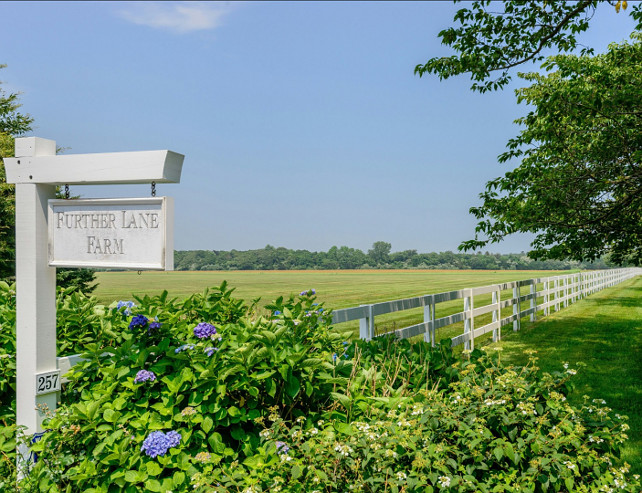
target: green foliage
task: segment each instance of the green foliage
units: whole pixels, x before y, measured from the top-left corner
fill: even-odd
[[[367,254],[360,250],[343,246],[339,248],[333,246],[326,252],[310,252],[306,250],[291,250],[283,247],[275,248],[269,245],[262,249],[243,251],[216,251],[196,250],[175,252],[175,267],[176,271],[225,270],[302,270],[313,269],[317,270],[352,269],[465,269],[498,270],[560,270],[580,268],[589,269],[613,267],[614,265],[606,259],[600,259],[593,263],[581,264],[577,262],[554,260],[534,260],[523,254],[474,254],[446,252],[434,253],[419,253],[415,250],[391,252],[391,243],[377,241]]]
[[[442,80],[455,75],[469,73],[473,82],[472,89],[481,92],[503,88],[510,80],[510,70],[514,67],[530,61],[540,61],[544,59],[543,52],[551,48],[561,53],[573,51],[578,47],[577,35],[587,30],[597,7],[601,3],[596,0],[583,0],[576,2],[565,2],[519,1],[514,0],[505,2],[475,1],[470,7],[458,10],[453,20],[460,25],[442,30],[439,34],[443,44],[451,47],[459,54],[451,56],[430,58],[425,64],[416,66],[415,71],[420,77],[427,74],[436,74]],[[638,23],[637,29],[642,28],[642,7],[638,4],[632,7],[631,15]],[[627,1],[610,1],[616,11],[627,10]],[[584,47],[581,54],[593,53],[591,49]]]
[[[612,463],[627,430],[625,419],[597,402],[587,403],[578,409],[569,405],[564,395],[572,369],[539,376],[532,364],[520,368],[506,367],[478,352],[471,356],[471,362],[461,361],[454,365],[459,377],[445,392],[429,389],[371,398],[369,408],[349,422],[331,415],[319,420],[301,417],[293,422],[285,422],[278,416],[271,416],[272,424],[261,433],[261,445],[252,458],[224,465],[206,455],[202,456],[205,470],[191,477],[195,491],[226,491],[357,492],[391,491],[422,492],[447,491],[472,492],[521,491],[525,492],[568,491],[639,491],[640,478],[631,475],[626,464],[619,467]]]
[[[95,271],[90,269],[57,269],[56,275],[57,279],[57,287],[67,289],[77,290],[89,295],[98,286],[95,284]]]
[[[103,306],[80,292],[61,292],[58,303],[59,325],[69,351],[83,346],[85,361],[75,365],[62,392],[63,405],[48,417],[44,438],[31,446],[39,459],[20,484],[20,491],[110,492],[121,491],[329,491],[516,491],[515,484],[523,491],[589,491],[626,483],[620,491],[636,492],[640,482],[615,463],[627,428],[624,419],[597,402],[576,409],[565,400],[572,368],[539,376],[532,362],[525,367],[507,367],[476,349],[463,360],[453,354],[450,339],[437,346],[385,338],[350,343],[328,323],[331,313],[316,303],[314,289],[272,302],[267,317],[257,317],[254,306],[235,299],[226,283],[178,302],[164,294]],[[10,407],[0,439],[0,485],[7,488],[15,478],[15,440]],[[14,287],[0,284],[0,322],[12,324]],[[179,433],[181,438],[149,456],[152,432]]]
[[[14,156],[14,137],[22,135],[30,130],[33,119],[28,115],[24,115],[19,112],[20,105],[17,93],[7,93],[0,88],[0,279],[8,279],[15,275],[15,195],[14,186],[6,183],[6,175],[2,158]],[[0,70],[7,66],[0,63]]]
[[[533,110],[517,121],[525,127],[519,136],[509,141],[506,152],[500,156],[500,161],[522,160],[517,168],[488,183],[482,195],[483,205],[470,210],[479,221],[476,238],[463,244],[464,249],[478,248],[518,231],[536,233],[531,255],[538,258],[596,259],[607,252],[615,263],[627,262],[637,265],[642,264],[642,188],[639,169],[642,158],[642,127],[639,116],[642,91],[642,38],[636,33],[631,43],[612,44],[607,53],[594,57],[561,55],[550,58],[544,67],[552,71],[546,76],[534,73],[523,75],[533,85],[517,91],[518,101],[527,103]]]

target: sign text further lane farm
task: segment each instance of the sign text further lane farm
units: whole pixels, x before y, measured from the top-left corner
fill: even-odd
[[[72,267],[123,268],[155,270],[173,270],[173,200],[169,197],[153,198],[56,200],[49,200],[48,224],[49,228],[49,265],[57,267]]]

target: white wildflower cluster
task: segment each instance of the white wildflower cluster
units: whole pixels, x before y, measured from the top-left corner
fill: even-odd
[[[259,433],[260,437],[264,439],[268,439],[269,438],[271,434],[271,430],[269,429],[264,429]]]
[[[410,422],[403,418],[402,418],[397,422],[397,426],[400,427],[409,427],[413,424]]]
[[[567,468],[571,470],[575,470],[576,466],[576,465],[569,461],[564,461],[564,463],[567,467]]]
[[[353,451],[353,450],[350,446],[338,443],[337,443],[334,449],[335,451],[339,452],[340,455],[344,457],[348,457]]]
[[[413,409],[411,413],[412,416],[415,416],[424,414],[424,407],[419,404],[414,404],[413,407]]]
[[[398,455],[397,452],[393,451],[394,450],[387,449],[385,452],[385,456],[389,458],[389,457],[396,458],[397,458]]]
[[[536,411],[534,406],[533,403],[529,402],[521,402],[517,405],[517,409],[521,412],[522,415],[537,415],[537,411]]]
[[[488,399],[484,401],[484,404],[487,406],[498,405],[502,405],[506,403],[506,400],[502,399],[503,400],[494,400]]]
[[[598,444],[604,442],[604,441],[602,438],[593,436],[594,435],[589,435],[588,437],[588,441],[592,443],[596,443]]]
[[[447,476],[440,476],[438,480],[438,485],[442,488],[447,488],[450,486],[451,478]]]
[[[403,472],[400,471],[396,473],[397,479],[401,481],[407,479],[407,475]]]
[[[318,434],[319,432],[318,428],[315,427],[311,427],[307,432],[309,436],[313,436]]]
[[[606,405],[606,401],[602,399],[593,399],[592,403]]]
[[[373,441],[378,440],[379,438],[387,436],[387,431],[382,435],[377,434],[373,429],[368,423],[360,422],[355,422],[354,424],[359,431],[363,433],[368,440]]]
[[[577,374],[577,371],[573,369],[567,369],[566,372],[567,373],[570,375],[574,375]]]

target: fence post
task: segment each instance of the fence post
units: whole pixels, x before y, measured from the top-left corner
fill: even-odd
[[[464,334],[469,334],[467,339],[465,340],[465,344],[464,349],[473,351],[474,347],[474,321],[472,311],[473,313],[473,299],[472,290],[467,290],[469,295],[464,297],[464,311],[465,315],[464,326]]]
[[[555,301],[555,310],[557,313],[560,309],[559,294],[560,293],[559,286],[559,277],[556,277],[554,281]]]
[[[431,303],[431,323],[432,321],[431,328],[431,335],[432,345],[434,348],[436,341],[436,329],[435,325],[436,315],[436,303],[433,295]]]
[[[513,330],[517,332],[520,328],[520,314],[521,314],[519,298],[520,296],[520,289],[518,281],[513,289],[513,315],[516,316],[515,320],[513,322]]]
[[[583,299],[583,286],[584,288],[583,281],[584,275],[580,272],[579,274],[578,285],[578,299]]]
[[[501,304],[500,300],[501,294],[498,286],[497,291],[492,291],[492,304],[496,305],[496,308],[492,312],[492,322],[498,322],[498,327],[493,330],[493,342],[497,342],[501,340]]]
[[[431,296],[431,300],[429,304],[424,306],[424,323],[428,323],[430,324],[427,328],[424,333],[424,342],[430,342],[433,347],[435,346],[434,333],[434,318],[435,320],[434,311],[434,297]]]
[[[374,322],[373,309],[372,305],[360,305],[366,308],[367,314],[365,318],[360,318],[360,338],[366,340],[371,340],[374,336]]]
[[[532,312],[530,316],[530,322],[534,322],[536,319],[537,304],[536,303],[537,296],[536,287],[536,280],[534,280],[533,284],[530,285],[530,295],[531,293],[530,307],[532,310]]]
[[[564,299],[563,304],[564,308],[568,307],[568,292],[569,276],[567,275],[568,276],[564,276]]]

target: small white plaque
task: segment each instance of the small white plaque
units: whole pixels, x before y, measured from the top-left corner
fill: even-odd
[[[60,370],[54,370],[52,371],[36,374],[36,395],[47,394],[60,391]]]
[[[168,197],[151,197],[153,198],[49,200],[48,224],[49,228],[49,265],[57,267],[77,267],[118,268],[156,270],[173,270],[173,200]]]

